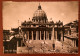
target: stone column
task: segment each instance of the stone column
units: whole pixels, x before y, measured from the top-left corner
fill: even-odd
[[[75,39],[74,41],[74,48],[75,46]]]
[[[51,33],[52,37],[51,35],[51,40],[54,40],[54,26],[53,29]]]
[[[27,35],[28,35],[26,30],[26,41],[28,39]]]
[[[38,37],[38,31],[36,31],[36,41]]]
[[[74,40],[72,40],[72,44],[74,48]]]
[[[45,41],[46,39],[46,29],[45,31]]]
[[[46,32],[46,41],[47,39],[48,38],[47,31]]]
[[[18,40],[17,42],[17,48],[18,46]]]
[[[72,40],[72,45],[74,48],[74,40]]]
[[[49,31],[47,32],[48,36],[48,41],[49,39]]]
[[[57,30],[56,32],[56,41],[57,39]]]
[[[39,31],[37,31],[37,38],[39,41]]]
[[[29,39],[29,30],[28,32],[28,41]]]
[[[40,41],[41,39],[41,30],[40,32]]]
[[[26,31],[26,40],[28,40],[28,31]]]
[[[69,34],[69,29],[68,31],[68,36]]]
[[[49,37],[48,30],[46,35],[47,37],[47,41],[49,39],[48,35]]]
[[[32,41],[33,39],[33,30],[32,32]]]
[[[24,36],[25,38],[24,33],[21,33],[23,34],[23,42],[24,40]]]
[[[44,32],[44,41],[45,39],[45,30]]]
[[[61,39],[63,42],[63,31],[61,31]]]
[[[27,36],[26,37],[26,32],[24,38],[25,40]]]
[[[76,46],[76,39],[75,41],[75,48]]]

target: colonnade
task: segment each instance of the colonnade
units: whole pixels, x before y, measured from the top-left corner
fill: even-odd
[[[27,40],[52,40],[52,31],[26,31],[24,34],[24,38]],[[54,33],[53,32],[53,34],[54,34]]]
[[[73,47],[76,47],[76,40],[72,40],[72,43]]]
[[[54,39],[57,40],[58,40],[59,37],[60,39],[61,40],[63,41],[63,31],[57,32],[58,31],[54,31],[54,36],[55,34]],[[58,32],[59,34],[62,36],[58,36]]]

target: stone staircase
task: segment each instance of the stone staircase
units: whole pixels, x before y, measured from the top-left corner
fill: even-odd
[[[50,40],[51,41],[47,40],[48,41],[40,40],[32,40],[24,42],[25,43],[25,47],[20,47],[22,48],[18,47],[18,53],[21,53],[22,52],[23,53],[23,49],[25,51],[24,54],[26,52],[27,54],[29,49],[30,52],[38,53],[42,53],[45,52],[49,50],[52,50],[53,49],[52,45],[52,41]],[[22,51],[21,51],[21,50],[22,50]]]

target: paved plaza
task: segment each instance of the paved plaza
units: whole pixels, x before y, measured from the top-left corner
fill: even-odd
[[[67,45],[69,44],[62,41],[59,41],[55,40],[55,49],[54,51],[52,46],[49,45],[51,44],[47,44],[50,42],[46,43],[48,42],[43,43],[45,42],[38,43],[40,42],[34,44],[34,42],[29,41],[32,43],[26,43],[26,46],[24,47],[16,47],[18,48],[17,52],[18,54],[21,53],[26,53],[31,54],[36,53],[34,54],[39,53],[76,53],[78,49],[79,48],[74,48],[69,45]]]

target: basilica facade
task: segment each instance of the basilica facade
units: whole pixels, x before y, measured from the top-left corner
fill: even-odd
[[[29,17],[29,21],[25,21],[20,24],[22,25],[17,28],[12,28],[11,30],[15,32],[11,34],[15,37],[11,38],[14,39],[9,41],[14,42],[16,42],[14,45],[15,46],[11,49],[14,50],[18,50],[15,52],[19,53],[22,52],[22,49],[24,53],[24,50],[31,48],[34,48],[34,52],[35,50],[39,51],[37,50],[43,50],[44,53],[44,50],[55,50],[55,42],[56,40],[60,41],[64,41],[64,29],[63,22],[60,21],[60,20],[57,22],[55,24],[53,20],[49,21],[48,20],[47,16],[45,12],[44,10],[43,12],[41,5],[39,4],[38,8],[34,13],[31,21]],[[13,46],[12,44],[10,44],[10,47],[8,49],[12,46]],[[4,44],[4,49],[6,47]]]
[[[54,39],[58,40],[62,40],[63,36],[63,31],[62,26],[63,28],[63,24],[59,19],[59,22],[55,23],[54,23],[53,19],[52,21],[48,21],[48,19],[46,13],[42,10],[41,5],[39,5],[37,10],[34,12],[33,17],[31,22],[30,20],[26,22],[26,21],[23,22],[19,28],[19,33],[22,38],[23,36],[23,41],[32,40],[45,40],[43,41],[49,40],[55,42],[53,41]],[[30,18],[29,17],[29,19],[30,19]]]
[[[20,45],[23,46],[23,44],[28,47],[35,47],[36,50],[39,50],[43,47],[41,46],[45,47],[42,49],[46,49],[44,48],[48,49],[46,50],[55,49],[55,42],[56,40],[61,41],[63,41],[64,38],[63,37],[64,33],[63,35],[63,22],[60,21],[60,20],[57,22],[55,24],[53,20],[49,21],[48,20],[47,16],[45,12],[46,11],[43,11],[41,6],[39,3],[38,9],[34,12],[32,20],[22,22],[21,25],[20,27],[19,25],[19,38],[22,38],[21,42],[18,42],[17,40],[17,44],[22,44]],[[17,53],[18,53],[20,49],[21,51],[21,48],[17,48]],[[18,45],[17,45],[17,47],[21,47]]]

